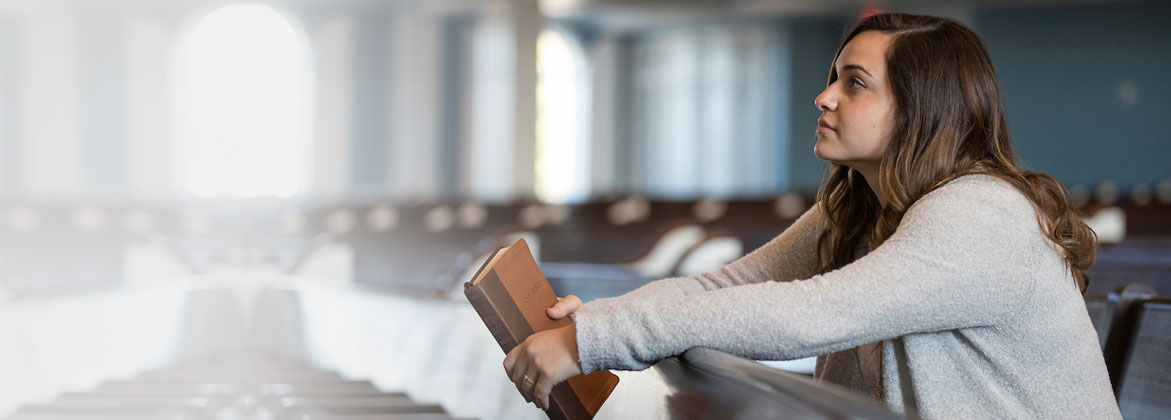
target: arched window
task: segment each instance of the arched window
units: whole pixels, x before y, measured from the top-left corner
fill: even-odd
[[[233,4],[216,9],[198,22],[179,42],[174,65],[174,167],[181,190],[202,197],[230,196],[243,197],[288,197],[297,193],[309,175],[309,135],[312,131],[311,60],[304,39],[287,19],[272,8],[257,4]]]
[[[538,198],[545,202],[556,203],[577,202],[588,198],[590,171],[589,125],[589,86],[588,67],[583,53],[572,37],[556,29],[547,29],[539,35],[536,54],[537,66],[536,193]]]

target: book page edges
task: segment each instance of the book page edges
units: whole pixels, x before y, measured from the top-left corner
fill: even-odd
[[[478,283],[483,272],[489,267],[493,265],[496,260],[496,257],[501,254],[503,250],[507,249],[507,247],[501,247],[503,248],[498,248],[490,255],[476,272],[471,279],[468,280],[465,284],[465,288],[469,287]]]

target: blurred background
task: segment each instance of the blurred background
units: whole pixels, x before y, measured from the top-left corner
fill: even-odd
[[[1171,139],[1165,124],[1171,110],[1171,2],[1112,0],[877,1],[865,0],[279,0],[251,2],[212,0],[0,0],[0,413],[46,409],[68,392],[88,393],[111,381],[141,379],[144,371],[218,360],[212,372],[245,369],[258,377],[291,369],[328,369],[348,381],[367,380],[380,391],[396,390],[460,417],[537,417],[497,371],[501,354],[462,296],[462,286],[492,249],[526,238],[559,295],[574,293],[588,299],[622,293],[654,279],[711,270],[767,242],[810,206],[826,165],[812,154],[818,110],[814,107],[843,31],[858,17],[889,10],[957,18],[983,36],[997,67],[1012,133],[1026,167],[1053,175],[1068,189],[1103,241],[1090,292],[1104,294],[1137,280],[1171,295]],[[297,405],[257,403],[264,392],[234,390],[231,403],[208,403],[180,413],[191,418],[291,418]],[[477,399],[452,395],[452,386],[493,390]],[[417,381],[419,369],[443,372],[443,381]],[[79,402],[77,412],[105,412]]]

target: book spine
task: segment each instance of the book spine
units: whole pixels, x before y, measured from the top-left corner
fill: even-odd
[[[519,315],[519,309],[507,294],[502,285],[496,289],[504,296],[491,297],[487,290],[496,285],[495,278],[489,278],[477,285],[465,285],[465,295],[505,353],[511,351],[523,337],[515,336],[505,322],[501,310],[509,310],[517,312],[511,319],[523,322],[523,316]],[[565,410],[563,401],[572,400],[576,398],[568,383],[555,385],[550,396],[551,407],[545,412],[551,420],[575,420]],[[503,308],[502,305],[512,305],[511,308]],[[526,337],[532,332],[522,335]],[[495,302],[498,298],[501,302]]]
[[[465,287],[465,294],[472,306],[483,321],[496,341],[501,346],[502,350],[506,353],[520,343],[518,341],[509,330],[503,319],[497,307],[485,292],[485,288],[479,285]]]

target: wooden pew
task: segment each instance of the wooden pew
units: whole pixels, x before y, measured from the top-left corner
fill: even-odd
[[[29,420],[47,418],[181,418],[188,419],[233,418],[345,418],[352,415],[378,416],[382,418],[423,419],[445,419],[450,418],[439,404],[419,404],[402,392],[382,392],[367,381],[345,381],[334,372],[322,371],[296,362],[263,360],[249,355],[233,354],[225,359],[191,362],[165,370],[149,372],[132,381],[113,381],[104,383],[91,392],[62,394],[50,403],[21,406],[12,419]]]
[[[1136,283],[1120,287],[1107,298],[1115,303],[1115,310],[1103,349],[1103,355],[1116,396],[1118,395],[1121,378],[1125,368],[1126,359],[1135,329],[1138,307],[1143,302],[1157,295],[1150,287],[1140,283]]]
[[[436,210],[437,206],[420,206],[402,207],[398,208],[400,220],[396,226],[386,231],[373,230],[364,223],[358,223],[353,231],[334,239],[353,244],[353,280],[360,283],[387,284],[427,291],[436,287],[436,282],[447,268],[454,262],[459,254],[470,249],[485,236],[502,227],[513,223],[516,211],[509,206],[491,206],[486,208],[488,215],[483,225],[476,227],[463,227],[454,219],[451,226],[437,231],[431,231],[427,224],[428,212]],[[356,206],[351,209],[359,215],[358,220],[370,210],[370,206]],[[452,205],[448,207],[453,213],[457,207]]]
[[[646,218],[623,224],[616,224],[612,221],[608,209],[616,203],[598,202],[576,205],[569,208],[569,218],[564,223],[544,226],[537,230],[542,242],[541,252],[543,261],[585,263],[620,264],[636,260],[652,249],[655,239],[663,232],[678,224],[694,222],[685,205],[674,203],[651,203]]]
[[[457,419],[446,414],[428,413],[410,413],[408,414],[302,414],[297,420],[454,420]]]
[[[186,395],[210,395],[233,396],[246,394],[260,396],[353,396],[386,395],[406,396],[402,393],[389,393],[380,391],[369,381],[352,381],[321,383],[284,383],[280,382],[256,383],[209,382],[151,383],[131,381],[106,381],[88,394],[97,395],[179,396]]]
[[[1099,339],[1100,348],[1105,349],[1106,343],[1111,325],[1117,310],[1117,300],[1111,300],[1109,296],[1098,294],[1086,294],[1085,301],[1089,315]]]
[[[361,283],[388,284],[425,290],[434,287],[445,288],[464,282],[455,276],[468,270],[466,265],[484,252],[482,244],[491,243],[504,232],[528,229],[539,235],[539,251],[542,261],[552,263],[553,277],[589,278],[593,275],[558,276],[556,264],[593,264],[629,266],[646,257],[661,234],[680,225],[698,223],[695,215],[696,201],[646,201],[646,215],[626,222],[615,222],[613,210],[630,200],[617,201],[599,201],[560,207],[563,218],[546,217],[535,226],[527,226],[526,214],[535,208],[547,208],[530,201],[487,207],[488,216],[483,226],[472,228],[457,226],[437,232],[429,231],[424,222],[428,211],[444,205],[455,210],[456,204],[438,204],[394,206],[398,221],[389,231],[376,231],[366,224],[368,213],[383,205],[355,205],[315,211],[310,229],[328,230],[330,224],[321,220],[340,210],[349,212],[353,229],[327,234],[331,241],[353,245],[354,280]],[[777,216],[775,200],[738,200],[728,202],[726,211],[715,219],[702,222],[704,229],[730,233],[741,239],[747,250],[755,249],[773,238],[793,221]],[[601,278],[615,278],[614,271],[602,267],[600,271]],[[649,277],[662,278],[671,274],[665,272]],[[634,287],[646,282],[635,278]],[[572,267],[579,274],[581,267]],[[619,289],[633,289],[622,285]]]
[[[0,287],[14,294],[31,295],[50,295],[80,290],[95,290],[122,282],[125,277],[123,264],[124,252],[133,237],[121,227],[116,217],[121,209],[88,206],[82,207],[58,204],[0,203],[0,210],[4,215],[4,223],[0,223]],[[78,216],[79,209],[87,209],[86,213],[95,211],[100,222],[84,223]]]
[[[1125,214],[1125,237],[1120,243],[1100,245],[1097,252],[1095,263],[1087,272],[1091,280],[1089,284],[1089,292],[1103,294],[1109,293],[1119,287],[1128,284],[1138,282],[1146,283],[1162,295],[1171,295],[1171,206],[1155,203],[1143,205],[1128,201],[1112,204]],[[1093,205],[1082,209],[1081,214],[1092,215],[1105,207],[1101,205]]]
[[[1104,294],[1131,283],[1141,282],[1150,286],[1161,295],[1171,295],[1171,236],[1166,237],[1129,237],[1121,243],[1100,246],[1097,252],[1095,263],[1087,272],[1090,279],[1088,292]]]
[[[630,258],[614,263],[573,263],[546,261],[541,262],[541,267],[558,297],[573,294],[587,301],[597,298],[621,295],[652,281],[673,276],[680,260],[687,254],[688,250],[704,240],[705,234],[701,226],[686,220],[677,220],[662,224],[653,239],[651,246]]]
[[[1124,369],[1121,373],[1116,391],[1123,416],[1129,420],[1156,419],[1165,419],[1171,416],[1171,299],[1157,298],[1139,302],[1134,309],[1135,317],[1134,327],[1125,357]]]
[[[835,385],[818,382],[804,376],[774,369],[756,362],[706,348],[694,348],[677,357],[665,359],[642,372],[618,372],[621,382],[598,414],[599,419],[643,418],[658,419],[754,419],[777,418],[827,419],[903,419],[871,399]]]
[[[727,210],[720,218],[702,223],[710,231],[717,231],[728,232],[739,238],[743,242],[745,251],[749,252],[763,245],[781,233],[794,222],[796,218],[783,218],[777,212],[776,200],[734,200],[727,202]],[[806,203],[813,203],[809,199]]]

